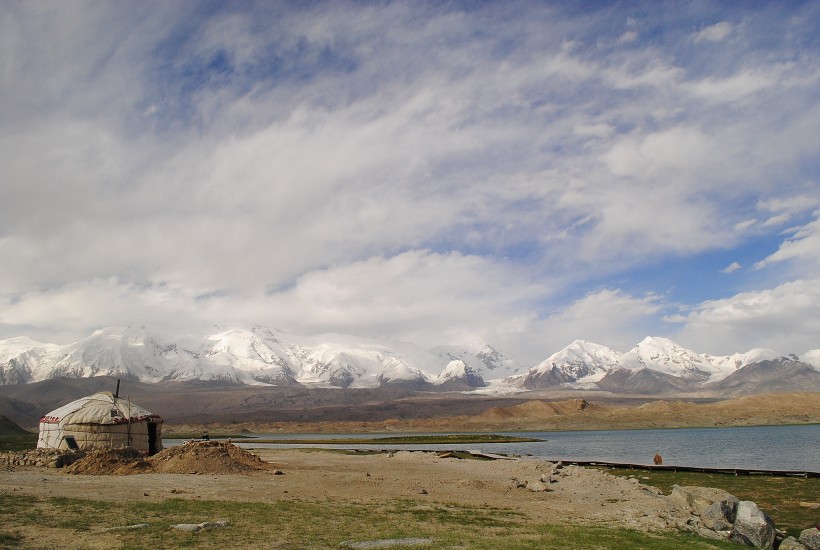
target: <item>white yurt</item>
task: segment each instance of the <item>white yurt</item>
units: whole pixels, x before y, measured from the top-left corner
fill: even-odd
[[[151,455],[162,450],[161,426],[163,422],[162,418],[125,399],[120,398],[110,392],[100,392],[69,403],[47,414],[40,419],[37,448],[66,449],[85,449],[127,447]]]

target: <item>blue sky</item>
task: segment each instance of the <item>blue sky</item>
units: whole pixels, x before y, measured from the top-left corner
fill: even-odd
[[[646,335],[666,336],[699,351],[722,355],[759,346],[796,354],[820,347],[820,139],[820,6],[816,3],[610,2],[234,2],[93,3],[75,2],[4,2],[0,15],[0,157],[4,166],[0,189],[0,338],[23,335],[63,344],[104,326],[145,325],[167,334],[212,325],[268,325],[299,334],[338,332],[413,342],[423,346],[483,340],[534,363],[580,337],[626,351]]]

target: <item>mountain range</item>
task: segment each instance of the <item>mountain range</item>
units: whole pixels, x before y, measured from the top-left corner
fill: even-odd
[[[551,389],[603,390],[614,393],[673,394],[702,391],[737,394],[771,391],[820,391],[820,350],[809,351],[801,357],[759,349],[727,356],[700,354],[682,347],[667,338],[649,337],[624,353],[579,339],[535,366],[523,365],[509,354],[482,343],[438,347],[428,350],[403,342],[385,342],[339,334],[300,338],[257,325],[251,329],[217,327],[213,330],[172,339],[163,338],[144,328],[104,328],[77,342],[66,345],[41,343],[22,336],[0,341],[0,385],[24,384],[62,377],[75,378],[117,376],[149,383],[198,380],[295,387],[352,388],[404,387],[410,389],[485,393]]]

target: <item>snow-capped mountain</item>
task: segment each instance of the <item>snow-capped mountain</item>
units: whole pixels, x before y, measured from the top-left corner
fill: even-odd
[[[144,328],[110,328],[96,331],[88,337],[69,345],[44,344],[23,337],[0,341],[0,384],[19,384],[60,377],[122,376],[152,382],[175,380],[222,380],[248,384],[298,385],[330,387],[377,387],[389,384],[420,386],[450,380],[454,374],[440,378],[450,361],[411,344],[401,343],[386,343],[344,335],[325,335],[301,339],[262,327],[250,329],[220,328],[209,334],[193,334],[170,340],[161,339]],[[468,383],[485,384],[480,377],[468,377]]]
[[[454,389],[468,387],[476,388],[487,386],[486,382],[481,375],[477,371],[460,359],[455,359],[448,364],[444,371],[437,377],[436,382],[443,386],[447,386]]]
[[[648,337],[630,350],[622,353],[607,347],[581,340],[577,340],[529,370],[526,374],[512,377],[509,382],[519,387],[527,389],[540,389],[558,387],[604,389],[617,392],[664,393],[687,391],[711,387],[747,366],[769,361],[777,368],[784,363],[776,361],[782,357],[772,350],[758,349],[726,356],[714,356],[707,354],[700,354],[685,348],[666,338]],[[820,362],[820,353],[808,352],[804,363]]]
[[[625,353],[579,339],[526,371],[513,357],[484,343],[442,347],[426,350],[409,343],[387,342],[341,334],[298,337],[259,326],[249,329],[218,327],[212,330],[174,338],[163,338],[144,328],[111,328],[100,330],[75,343],[64,345],[42,343],[23,337],[0,341],[0,385],[24,384],[59,377],[83,378],[103,375],[134,378],[146,382],[201,380],[221,380],[244,384],[269,384],[281,386],[364,388],[398,385],[416,389],[471,390],[490,392],[556,388],[605,390],[622,393],[672,393],[707,389],[740,393],[749,386],[820,390],[820,349],[807,352],[803,357],[783,356],[763,348],[721,357],[696,353],[666,338],[648,337]],[[784,387],[779,377],[791,378]]]
[[[17,337],[0,342],[0,385],[22,384],[39,380],[46,378],[52,367],[56,363],[63,346],[38,342],[26,337]]]
[[[442,376],[446,375],[447,380],[459,379],[463,380],[474,379],[468,384],[473,387],[501,384],[503,380],[525,371],[524,367],[520,364],[510,355],[484,343],[472,343],[459,346],[439,346],[431,350],[437,357],[446,362],[448,366]]]
[[[599,380],[612,368],[619,365],[622,354],[607,347],[582,340],[576,340],[569,345],[528,371],[524,376],[512,378],[515,383],[524,388],[531,389],[573,383],[579,386],[588,386],[593,385]]]

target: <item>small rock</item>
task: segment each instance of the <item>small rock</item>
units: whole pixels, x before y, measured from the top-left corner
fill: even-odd
[[[422,489],[417,493],[421,495],[426,495],[428,494],[427,490],[422,488]]]
[[[223,528],[228,526],[228,521],[217,521],[215,522],[205,522],[197,524],[180,524],[172,525],[171,528],[177,530],[196,532],[204,529]]]
[[[196,532],[202,529],[199,524],[177,524],[170,527],[176,530]]]
[[[781,550],[807,550],[807,547],[799,542],[793,537],[788,537],[783,540],[778,548]]]
[[[272,473],[274,474],[272,475],[284,475],[284,473],[282,470],[278,469],[274,469]]]
[[[799,542],[805,546],[810,550],[820,550],[820,530],[817,528],[811,528],[802,531],[799,537]]]

